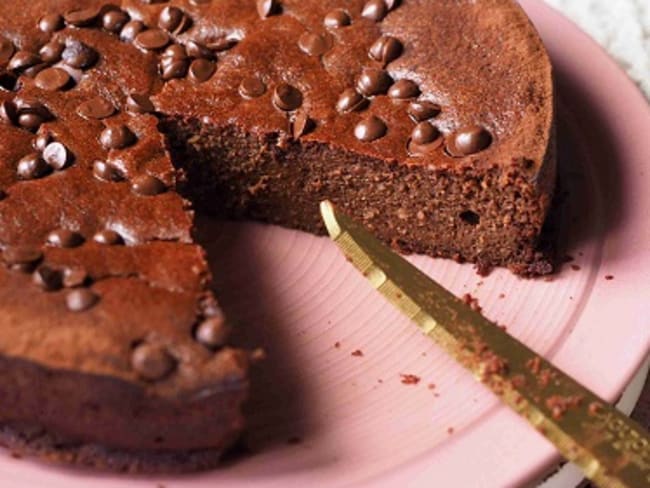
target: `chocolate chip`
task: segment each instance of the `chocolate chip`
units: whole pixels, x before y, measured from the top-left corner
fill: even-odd
[[[393,81],[389,74],[385,70],[366,68],[363,71],[357,82],[357,89],[362,95],[369,96],[384,94],[387,92]]]
[[[155,111],[155,108],[148,95],[144,94],[132,93],[127,97],[126,102],[126,107],[129,112],[136,113],[150,113]]]
[[[339,28],[347,26],[351,24],[351,19],[348,13],[342,9],[336,9],[331,11],[325,16],[324,21],[324,25],[329,28]]]
[[[205,82],[211,78],[214,73],[216,69],[216,65],[214,62],[207,59],[196,59],[190,64],[189,71],[189,75],[190,79],[199,83]]]
[[[44,120],[47,120],[52,117],[49,111],[42,102],[34,98],[28,97],[16,97],[15,102],[16,108],[19,114],[35,114],[39,116]]]
[[[492,136],[485,128],[478,126],[468,126],[458,130],[448,138],[446,147],[449,154],[456,157],[461,157],[477,153],[487,148],[492,143]]]
[[[189,65],[188,59],[168,58],[162,58],[161,63],[161,75],[163,80],[167,81],[176,78],[183,78],[187,73]]]
[[[131,189],[135,194],[143,196],[154,196],[165,192],[167,188],[164,182],[156,177],[148,174],[144,174],[134,177],[131,183]]]
[[[62,275],[62,283],[65,288],[73,288],[85,285],[88,281],[88,274],[84,268],[79,266],[69,266],[64,269]]]
[[[110,32],[115,33],[120,32],[127,23],[129,22],[130,18],[128,14],[122,10],[115,9],[107,12],[102,16],[102,24],[103,28]]]
[[[264,83],[257,77],[247,77],[242,80],[239,86],[239,93],[242,97],[247,99],[256,98],[261,96],[266,92],[266,87]]]
[[[189,26],[187,17],[183,11],[180,8],[172,6],[166,6],[160,13],[158,21],[159,27],[169,32],[179,34]]]
[[[93,164],[93,175],[98,179],[105,181],[113,182],[117,182],[123,180],[123,176],[119,170],[115,167],[103,161],[95,161]]]
[[[338,111],[343,113],[348,112],[357,111],[363,109],[367,104],[367,100],[353,88],[350,88],[343,91],[338,100],[336,107]]]
[[[136,142],[136,135],[125,125],[120,125],[108,127],[103,130],[100,135],[100,142],[104,148],[108,150],[113,149],[122,149],[128,147]]]
[[[173,59],[185,59],[189,56],[185,47],[179,44],[172,44],[166,48],[162,54],[162,58]]]
[[[120,32],[120,39],[125,42],[133,42],[139,33],[145,30],[146,27],[142,21],[136,20],[132,20],[127,22]]]
[[[45,291],[55,291],[60,290],[63,286],[62,273],[58,270],[52,268],[48,266],[41,266],[33,273],[33,282]]]
[[[30,78],[34,78],[37,74],[48,67],[48,63],[38,63],[38,64],[31,66],[27,68],[22,71],[22,75]]]
[[[56,229],[49,233],[46,239],[47,244],[54,247],[63,248],[72,248],[80,246],[84,242],[84,238],[77,232],[66,229]]]
[[[364,5],[361,16],[374,21],[381,21],[385,17],[388,12],[388,8],[386,4],[385,0],[370,0]]]
[[[100,16],[101,9],[97,7],[93,7],[89,8],[73,10],[64,13],[63,16],[64,19],[67,24],[79,27],[87,26],[93,23]]]
[[[81,42],[74,40],[68,40],[61,56],[64,63],[74,68],[83,69],[89,68],[97,61],[98,57],[97,52],[92,48]]]
[[[354,130],[355,137],[360,140],[366,142],[373,141],[384,136],[387,132],[387,128],[384,122],[376,116],[373,115],[366,118],[357,124]]]
[[[57,41],[51,41],[43,46],[39,51],[39,54],[42,60],[46,63],[55,63],[60,60],[65,46],[61,43]]]
[[[296,88],[286,83],[282,83],[275,88],[273,95],[273,104],[279,109],[285,111],[291,111],[297,109],[302,105],[303,97],[301,92]]]
[[[260,17],[264,19],[278,12],[279,8],[279,3],[275,0],[257,0],[257,10]]]
[[[330,44],[327,39],[323,36],[315,33],[305,32],[300,37],[298,41],[299,48],[308,55],[313,56],[319,56],[325,53],[330,48]]]
[[[12,124],[17,124],[18,115],[16,105],[12,101],[8,100],[3,100],[5,101],[0,102],[0,116],[3,120]]]
[[[25,50],[21,50],[14,53],[9,62],[7,68],[11,70],[19,71],[35,65],[41,62],[40,57],[36,54]]]
[[[400,0],[384,0],[385,3],[389,11],[396,7],[399,4]]]
[[[109,229],[105,229],[96,233],[93,237],[93,239],[96,243],[106,245],[119,245],[125,243],[119,233]]]
[[[230,332],[230,328],[226,324],[222,315],[218,315],[207,319],[198,325],[195,331],[195,339],[203,345],[211,349],[215,349],[224,345]]]
[[[307,134],[315,128],[315,122],[304,112],[298,112],[295,117],[291,124],[291,132],[294,139],[298,139],[303,136]]]
[[[92,307],[99,302],[99,296],[92,291],[86,288],[79,288],[68,292],[65,298],[68,310],[75,312],[79,312],[84,311]]]
[[[419,122],[427,120],[437,116],[441,110],[440,106],[432,102],[428,101],[415,101],[410,104],[407,113],[415,122]]]
[[[115,113],[115,109],[114,105],[103,97],[97,96],[80,104],[77,108],[77,114],[86,119],[99,120],[109,117]]]
[[[40,19],[38,24],[39,28],[42,32],[48,33],[52,33],[56,31],[61,30],[64,26],[64,21],[63,17],[59,14],[55,13],[56,14],[49,14],[44,16]]]
[[[24,157],[18,162],[17,169],[17,174],[19,178],[26,180],[39,178],[48,174],[51,170],[51,169],[39,154],[34,153]]]
[[[382,36],[372,44],[369,50],[369,56],[385,65],[398,58],[402,52],[402,45],[400,41],[394,37],[390,36]]]
[[[2,256],[3,261],[9,266],[22,265],[30,265],[39,262],[43,257],[43,253],[39,248],[31,246],[11,246],[4,249]]]
[[[8,39],[0,38],[0,66],[6,65],[10,60],[15,52],[15,48],[12,42]]]
[[[134,44],[138,47],[144,50],[157,50],[162,49],[170,43],[170,39],[167,33],[160,29],[149,29],[151,30],[146,30],[137,34],[134,40]]]
[[[52,142],[45,147],[42,156],[46,163],[56,170],[61,170],[65,168],[70,161],[71,157],[66,147],[61,142]]]
[[[186,46],[187,55],[193,58],[214,59],[214,55],[212,50],[194,41],[189,41]]]
[[[6,71],[0,70],[0,90],[13,91],[16,87],[17,83],[17,79],[16,74]]]
[[[416,98],[420,93],[419,87],[416,83],[411,80],[403,79],[398,81],[391,86],[388,92],[388,96],[394,99],[405,99]]]
[[[42,132],[36,136],[33,142],[33,146],[37,151],[43,152],[49,143],[52,142],[52,137],[50,133],[46,132]]]
[[[143,343],[135,347],[132,352],[131,361],[131,365],[134,371],[143,379],[149,381],[153,381],[160,380],[169,375],[175,368],[175,360],[163,346]]]
[[[34,113],[22,113],[18,115],[17,123],[23,128],[28,130],[33,131],[37,130],[44,121],[43,117],[41,115]]]
[[[428,122],[424,121],[417,124],[413,130],[411,136],[412,141],[417,144],[421,145],[430,143],[434,141],[440,137],[440,133],[438,129]]]
[[[213,39],[205,42],[205,46],[209,49],[213,51],[220,52],[228,50],[235,46],[239,41],[235,39],[231,39],[224,37],[218,37],[220,38]]]
[[[60,68],[52,67],[51,68],[47,68],[37,74],[35,78],[35,85],[45,91],[55,91],[62,90],[71,83],[71,78],[67,71]]]

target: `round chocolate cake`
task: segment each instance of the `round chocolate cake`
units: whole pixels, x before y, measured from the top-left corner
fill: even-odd
[[[511,0],[262,0],[123,0],[35,0],[2,4],[0,20],[0,442],[19,452],[36,453],[49,459],[125,471],[174,471],[210,468],[237,439],[245,425],[239,409],[247,394],[250,353],[228,345],[228,326],[213,295],[204,251],[192,239],[194,210],[229,219],[254,219],[322,234],[317,204],[326,197],[399,250],[474,262],[482,269],[503,265],[524,276],[551,273],[552,263],[538,245],[555,184],[552,70],[540,40],[522,10]]]

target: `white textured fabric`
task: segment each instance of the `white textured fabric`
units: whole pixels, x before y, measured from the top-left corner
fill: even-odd
[[[650,99],[650,0],[546,0],[547,3],[556,8],[576,23],[602,45],[632,78],[637,82],[644,92]]]

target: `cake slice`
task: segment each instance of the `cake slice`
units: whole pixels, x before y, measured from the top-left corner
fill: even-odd
[[[552,272],[550,258],[539,250],[540,233],[553,195],[555,175],[551,68],[542,44],[520,7],[508,0],[427,1],[185,0],[163,1],[125,0],[118,5],[96,0],[36,0],[6,4],[0,19],[0,439],[11,448],[50,459],[123,471],[190,471],[213,466],[244,429],[240,408],[247,395],[250,354],[228,344],[228,325],[211,290],[205,254],[192,238],[194,207],[203,212],[234,219],[254,219],[322,234],[318,202],[326,197],[400,250],[475,262],[482,269],[504,265],[525,276]]]

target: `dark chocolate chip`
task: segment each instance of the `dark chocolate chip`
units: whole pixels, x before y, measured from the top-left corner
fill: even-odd
[[[4,65],[8,64],[15,52],[15,48],[12,42],[8,39],[0,38],[0,66],[4,66]]]
[[[336,107],[339,112],[348,112],[357,111],[363,109],[367,104],[367,100],[353,88],[349,88],[344,91],[338,99]]]
[[[0,103],[0,118],[7,122],[13,124],[17,124],[18,114],[16,106],[11,100],[5,100]]]
[[[382,137],[387,133],[387,127],[383,121],[374,115],[372,115],[359,122],[356,126],[354,132],[356,138],[362,141],[367,142],[373,141]]]
[[[79,69],[85,69],[91,67],[97,61],[98,57],[97,53],[94,49],[79,41],[73,40],[68,40],[64,49],[61,55],[63,62],[69,66]]]
[[[119,169],[103,161],[95,161],[93,164],[93,175],[98,179],[105,181],[113,182],[117,182],[123,180],[123,176]]]
[[[48,63],[54,63],[58,62],[61,58],[65,46],[61,43],[57,41],[51,41],[40,48],[39,52],[40,56],[43,62]]]
[[[300,36],[298,43],[300,49],[309,56],[319,56],[325,53],[330,48],[330,44],[324,36],[314,33],[306,32]]]
[[[65,248],[72,248],[80,246],[84,241],[83,236],[77,232],[66,229],[56,229],[49,233],[46,239],[47,244],[54,247]]]
[[[252,76],[243,79],[239,86],[239,92],[241,96],[248,99],[255,98],[262,96],[266,91],[266,87],[262,80],[257,77]]]
[[[46,163],[51,166],[55,170],[61,170],[65,168],[71,160],[71,156],[65,146],[59,142],[52,142],[45,147],[42,156]]]
[[[62,282],[63,286],[67,288],[73,288],[85,285],[89,280],[88,274],[84,268],[79,266],[72,266],[66,267],[63,271]]]
[[[17,122],[21,127],[28,130],[33,131],[37,130],[44,121],[44,118],[40,114],[27,112],[28,113],[22,113],[18,115]]]
[[[151,30],[146,30],[137,34],[134,40],[134,44],[138,47],[145,50],[158,50],[162,49],[169,44],[170,40],[169,35],[164,31],[160,29],[149,29]]]
[[[45,291],[55,291],[60,290],[63,286],[62,272],[45,265],[40,267],[33,273],[33,282]]]
[[[20,71],[35,65],[39,64],[41,61],[40,57],[36,54],[32,52],[24,50],[21,50],[14,53],[9,62],[7,68],[10,70]]]
[[[37,151],[43,152],[47,146],[52,141],[52,137],[50,133],[46,132],[42,132],[37,135],[33,142],[33,146]]]
[[[216,65],[213,61],[206,59],[194,59],[190,65],[189,70],[189,75],[190,79],[199,83],[205,82],[211,78],[214,73],[216,69]]]
[[[257,0],[257,11],[260,17],[264,19],[274,14],[278,13],[279,7],[277,0]]]
[[[99,296],[92,291],[86,288],[78,288],[68,292],[65,298],[67,308],[72,312],[80,312],[89,309],[99,302]]]
[[[169,375],[174,370],[176,363],[174,359],[163,346],[143,343],[135,347],[132,352],[131,361],[131,365],[134,371],[143,379],[149,381],[153,381],[160,380]]]
[[[115,109],[114,105],[103,97],[97,96],[80,104],[77,108],[77,114],[86,119],[99,120],[107,118],[115,113]]]
[[[398,58],[402,52],[402,45],[400,41],[394,37],[390,36],[382,36],[372,44],[369,50],[369,56],[374,59],[385,65]]]
[[[102,16],[102,24],[103,28],[112,33],[117,33],[121,31],[128,22],[129,22],[130,18],[128,14],[122,10],[115,9],[107,12]]]
[[[138,20],[132,20],[127,22],[120,32],[120,39],[125,42],[133,42],[137,36],[139,34],[147,28],[144,23]]]
[[[166,48],[162,54],[162,58],[175,59],[185,59],[189,56],[185,47],[179,44],[172,44]]]
[[[424,121],[417,124],[413,130],[411,135],[411,139],[414,143],[419,145],[428,144],[434,141],[440,137],[440,133],[438,129],[429,122]]]
[[[135,194],[143,196],[154,196],[165,192],[167,188],[164,182],[156,177],[148,174],[144,174],[134,177],[131,183],[131,189]]]
[[[214,59],[214,54],[212,50],[194,41],[189,41],[186,46],[187,55],[193,58]]]
[[[215,349],[224,345],[230,332],[230,328],[226,324],[222,315],[211,317],[199,324],[195,331],[195,339],[203,345],[211,349]]]
[[[26,180],[39,178],[48,174],[51,170],[48,164],[43,160],[39,154],[33,153],[22,158],[18,163],[16,172],[19,178]]]
[[[351,19],[349,14],[345,10],[341,9],[336,9],[331,11],[325,16],[324,21],[324,25],[329,28],[339,28],[347,26],[351,24]]]
[[[70,85],[72,80],[68,72],[60,68],[54,67],[47,68],[37,74],[35,78],[35,83],[37,87],[47,91],[56,91],[61,90]]]
[[[394,83],[390,88],[388,92],[388,96],[394,99],[405,99],[416,98],[420,93],[419,87],[416,83],[411,80],[406,79],[402,79]]]
[[[183,78],[187,73],[189,65],[189,62],[187,58],[183,59],[173,58],[169,57],[167,58],[163,57],[161,61],[161,75],[163,80],[167,81],[176,78]]]
[[[34,114],[40,116],[44,120],[48,120],[52,117],[49,111],[42,102],[34,98],[28,97],[16,97],[15,102],[16,108],[19,114]]]
[[[302,105],[303,97],[301,92],[296,88],[286,83],[282,83],[275,88],[273,95],[273,104],[279,109],[285,111],[290,111],[295,110]]]
[[[44,16],[40,19],[38,24],[39,28],[42,32],[48,33],[52,33],[56,31],[61,30],[64,26],[64,20],[62,16],[57,13],[49,14]]]
[[[292,135],[294,139],[298,139],[312,131],[315,127],[315,122],[304,112],[300,112],[296,114],[295,118],[291,124],[291,129]]]
[[[388,91],[393,82],[392,78],[390,76],[385,70],[367,68],[364,69],[357,82],[357,89],[362,95],[369,96],[384,94]]]
[[[228,50],[235,46],[239,41],[235,39],[231,39],[224,37],[218,37],[220,38],[213,39],[205,42],[205,46],[209,49],[213,51],[220,52]]]
[[[29,246],[11,246],[4,249],[2,256],[4,263],[10,266],[19,265],[25,265],[37,263],[43,258],[43,254],[40,248]]]
[[[148,95],[144,94],[132,93],[127,98],[126,103],[126,107],[129,112],[136,113],[150,113],[155,111],[155,108]]]
[[[110,229],[106,229],[96,233],[93,237],[93,239],[96,243],[106,245],[119,245],[125,243],[120,235],[120,234]]]
[[[137,139],[134,133],[125,125],[120,125],[108,127],[103,130],[100,135],[100,141],[103,147],[108,150],[113,149],[123,149],[135,143]]]
[[[190,19],[180,8],[172,6],[166,6],[160,13],[158,21],[159,27],[169,32],[176,34],[180,34],[190,26]]]
[[[427,120],[437,116],[441,110],[440,106],[432,102],[428,101],[413,101],[409,106],[407,113],[415,122],[419,122]]]
[[[38,64],[31,66],[27,68],[22,71],[22,75],[31,78],[33,78],[39,73],[48,67],[48,63],[38,63]]]
[[[388,8],[386,4],[385,0],[369,0],[365,5],[362,10],[362,17],[364,17],[374,21],[381,21],[385,17],[388,12]]]
[[[92,7],[90,8],[80,9],[68,11],[63,14],[64,19],[67,24],[79,27],[87,26],[95,22],[100,15],[101,9],[97,7]]]
[[[446,147],[449,154],[456,157],[461,157],[477,153],[489,147],[492,141],[492,136],[486,129],[480,126],[468,126],[458,130],[447,139]]]

